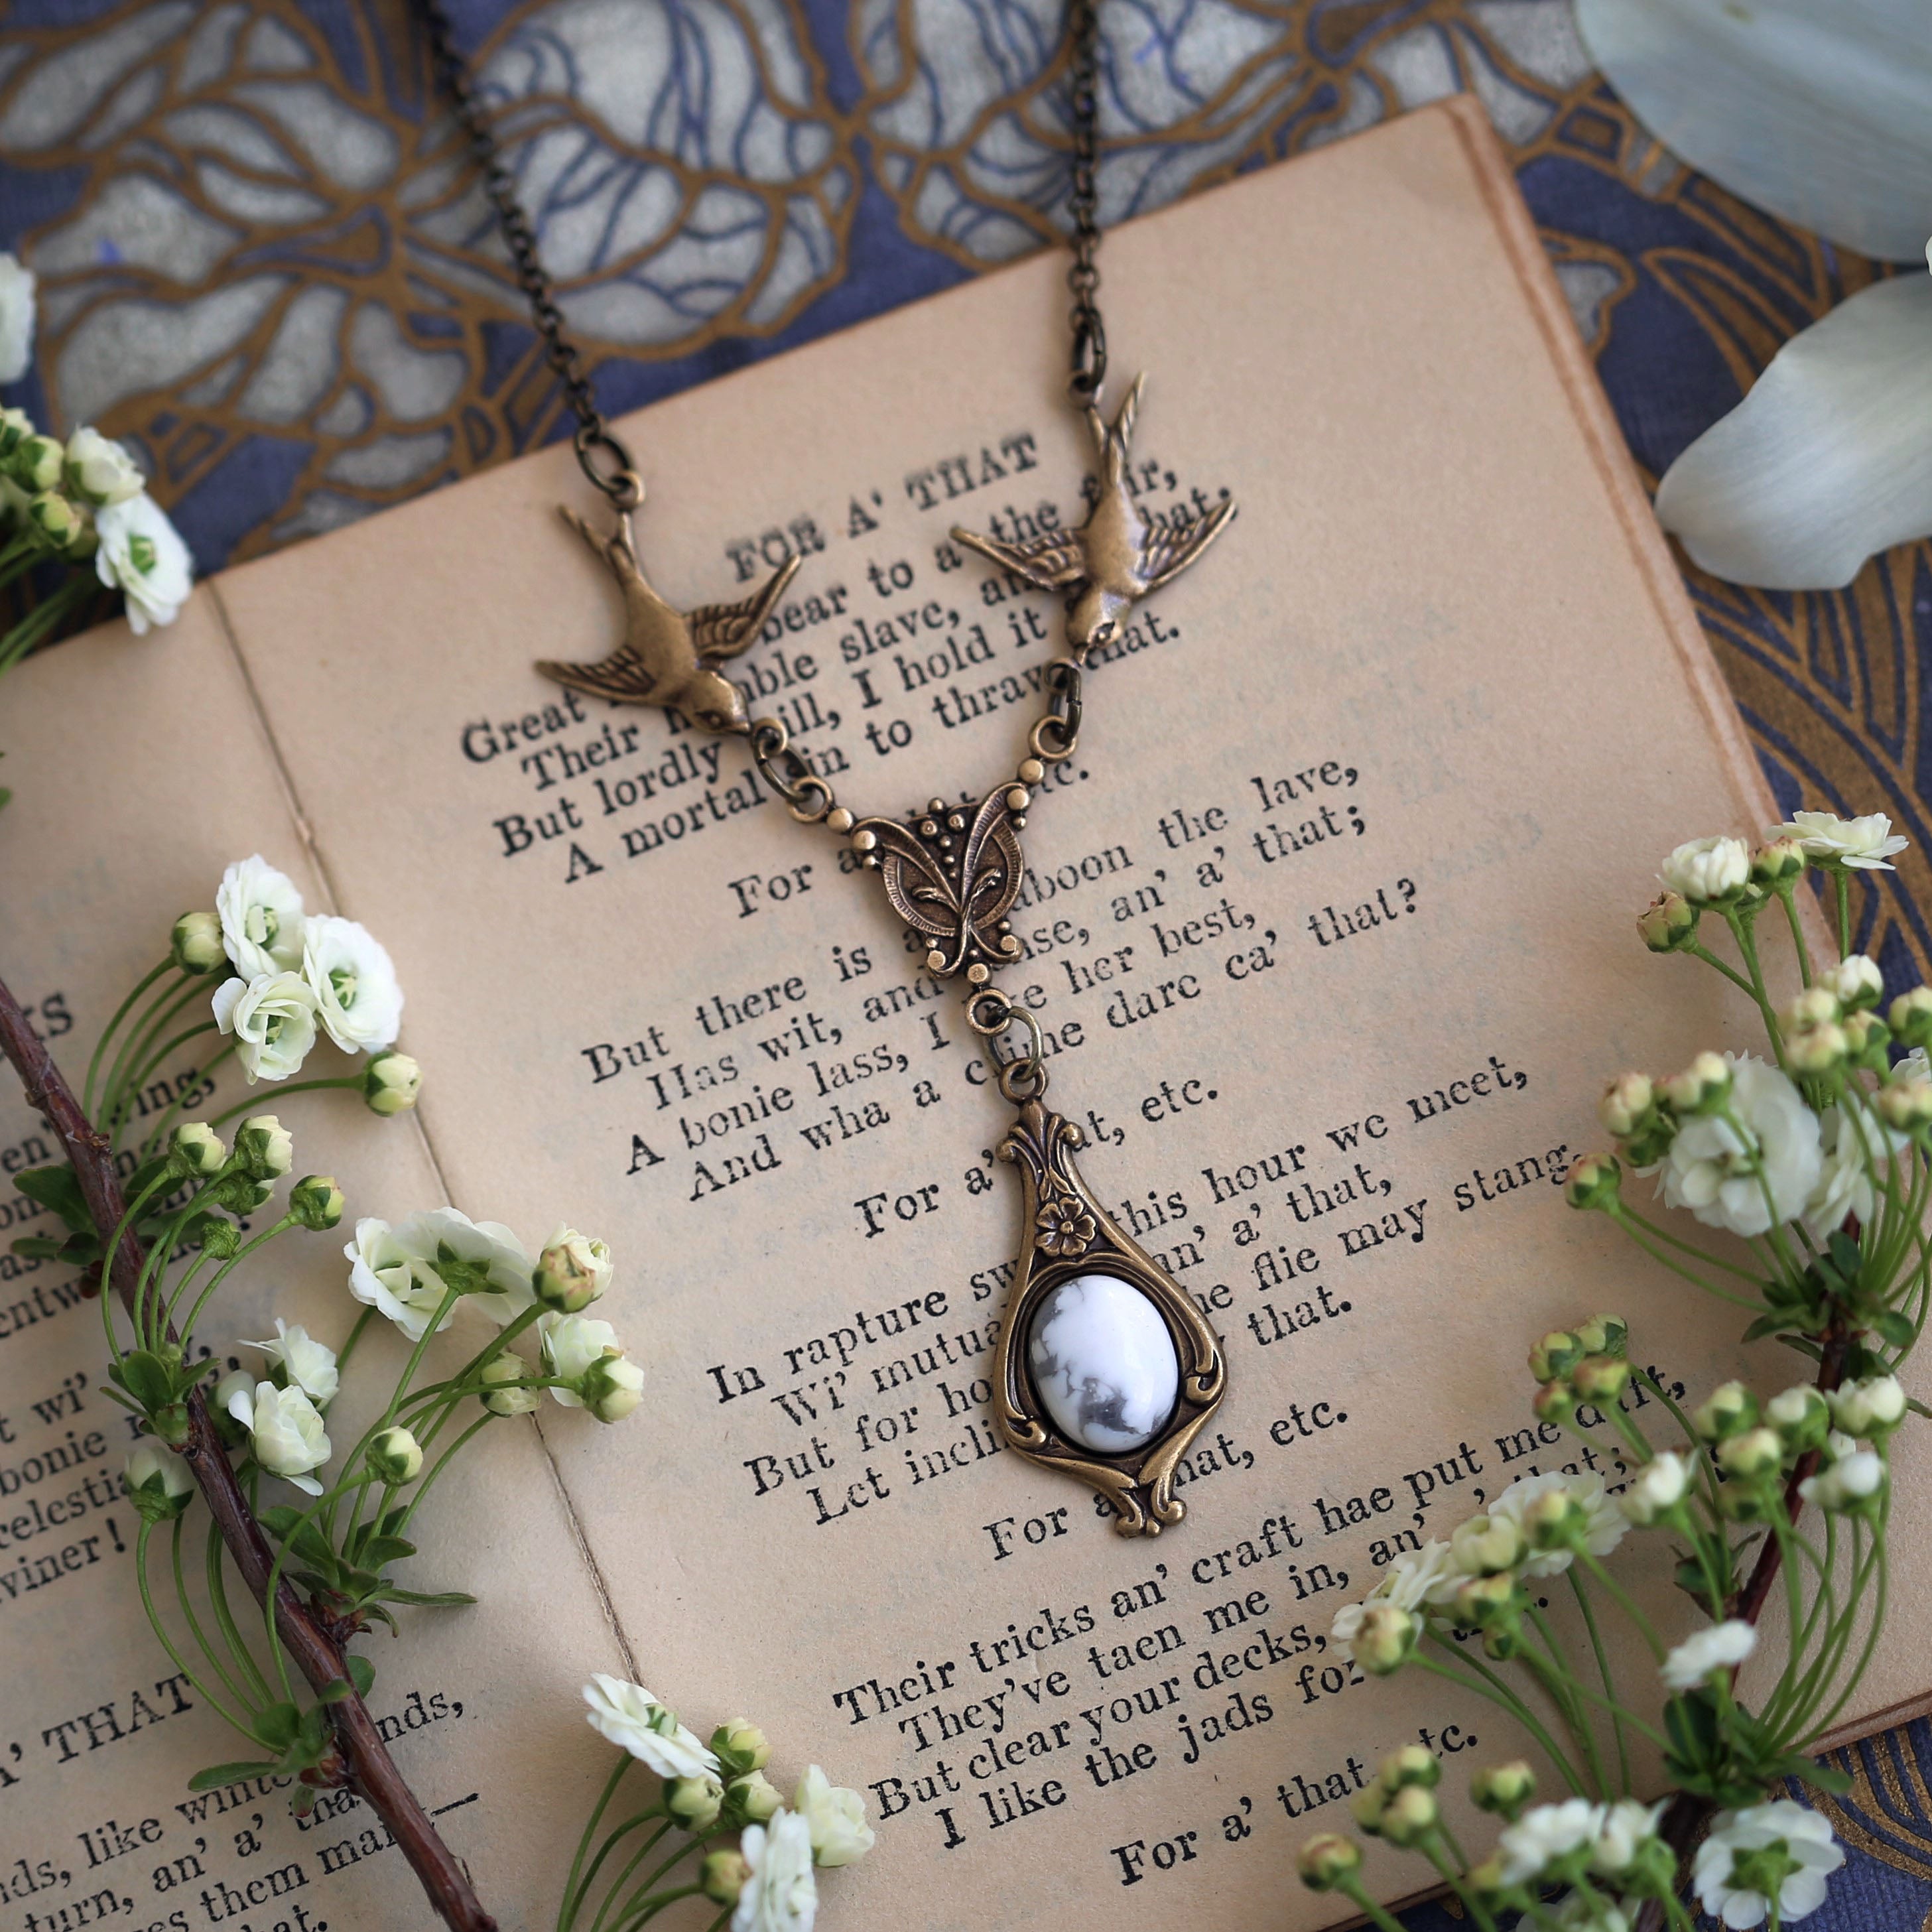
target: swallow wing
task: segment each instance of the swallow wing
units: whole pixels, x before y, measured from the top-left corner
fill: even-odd
[[[1085,559],[1075,532],[1048,530],[1017,544],[955,527],[952,532],[954,539],[1045,590],[1066,590],[1086,580],[1088,574]]]
[[[590,664],[539,661],[535,666],[540,674],[563,686],[617,703],[640,704],[651,702],[657,682],[633,649],[622,645],[602,661]]]
[[[738,655],[756,641],[767,617],[800,566],[802,559],[794,554],[754,594],[736,604],[704,605],[687,613],[686,621],[698,657],[710,663]]]
[[[1142,542],[1137,571],[1144,586],[1142,595],[1162,586],[1189,567],[1222,530],[1236,513],[1232,498],[1222,500],[1205,518],[1182,521],[1161,519],[1149,520]]]

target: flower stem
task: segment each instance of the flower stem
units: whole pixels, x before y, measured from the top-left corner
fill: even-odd
[[[165,958],[142,978],[118,1007],[98,1040],[88,1064],[83,1088],[82,1106],[92,1113],[94,1088],[101,1061],[110,1040],[122,1024],[132,1008],[154,981],[170,970],[173,963],[171,958]]]
[[[556,1932],[568,1932],[580,1874],[594,1832],[616,1790],[634,1761],[627,1751],[620,1753],[581,1835],[560,1904]]]

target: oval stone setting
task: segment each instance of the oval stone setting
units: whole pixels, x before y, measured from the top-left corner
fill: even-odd
[[[1033,1320],[1028,1340],[1028,1360],[1038,1395],[1062,1433],[1082,1447],[1102,1454],[1123,1454],[1142,1448],[1162,1431],[1173,1413],[1178,1391],[1180,1365],[1171,1333],[1157,1308],[1140,1288],[1120,1276],[1096,1271],[1061,1282],[1043,1298]]]

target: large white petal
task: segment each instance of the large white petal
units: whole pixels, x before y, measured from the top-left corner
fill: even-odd
[[[1578,0],[1578,20],[1591,55],[1646,128],[1678,155],[1748,202],[1861,253],[1900,261],[1918,256],[1932,226],[1932,22],[1922,0]]]
[[[1892,279],[1864,289],[1783,346],[1744,400],[1684,451],[1664,476],[1655,500],[1658,517],[1702,568],[1731,581],[1775,590],[1838,589],[1849,583],[1867,556],[1898,542],[1932,534],[1932,275]]]

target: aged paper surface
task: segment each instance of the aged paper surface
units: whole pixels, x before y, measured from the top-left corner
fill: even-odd
[[[1545,1328],[1615,1307],[1660,1375],[1701,1385],[1739,1366],[1731,1312],[1696,1305],[1559,1200],[1565,1162],[1593,1142],[1595,1083],[1626,1064],[1664,1069],[1742,1027],[1683,962],[1649,960],[1630,931],[1660,854],[1684,836],[1767,823],[1768,804],[1522,214],[1470,112],[1429,112],[1124,229],[1108,243],[1116,383],[1148,368],[1134,474],[1151,508],[1239,500],[1234,525],[1090,672],[1081,750],[1028,814],[1023,963],[1007,976],[1046,1034],[1054,1105],[1088,1129],[1086,1179],[1196,1299],[1223,1338],[1232,1393],[1188,1463],[1187,1521],[1154,1542],[1115,1539],[1084,1491],[1020,1463],[991,1429],[985,1379],[1018,1232],[1014,1178],[992,1156],[1008,1121],[950,989],[919,974],[872,881],[760,790],[741,746],[544,686],[530,658],[599,657],[618,634],[610,579],[552,507],[596,508],[556,451],[218,580],[198,605],[231,638],[336,902],[388,944],[412,998],[405,1040],[428,1070],[421,1123],[457,1205],[533,1229],[563,1211],[617,1249],[626,1288],[610,1313],[652,1373],[652,1400],[618,1431],[544,1427],[544,1442],[644,1679],[706,1726],[741,1711],[873,1799],[878,1852],[827,1886],[832,1917],[934,1927],[1322,1926],[1346,1915],[1293,1884],[1288,1860],[1386,1750],[1423,1734],[1457,1770],[1518,1742],[1468,1699],[1369,1683],[1327,1652],[1329,1619],[1390,1557],[1578,1450],[1530,1424],[1524,1348]],[[1010,536],[1074,519],[1088,451],[1058,394],[1061,268],[1042,258],[656,407],[625,427],[652,486],[638,537],[658,588],[684,607],[738,596],[795,550],[805,561],[764,642],[734,667],[862,812],[975,796],[1010,778],[1057,642],[1058,610],[948,542],[952,524]],[[560,1666],[517,1654],[485,1681],[533,1710]],[[1634,1556],[1670,1616],[1660,1550]]]

